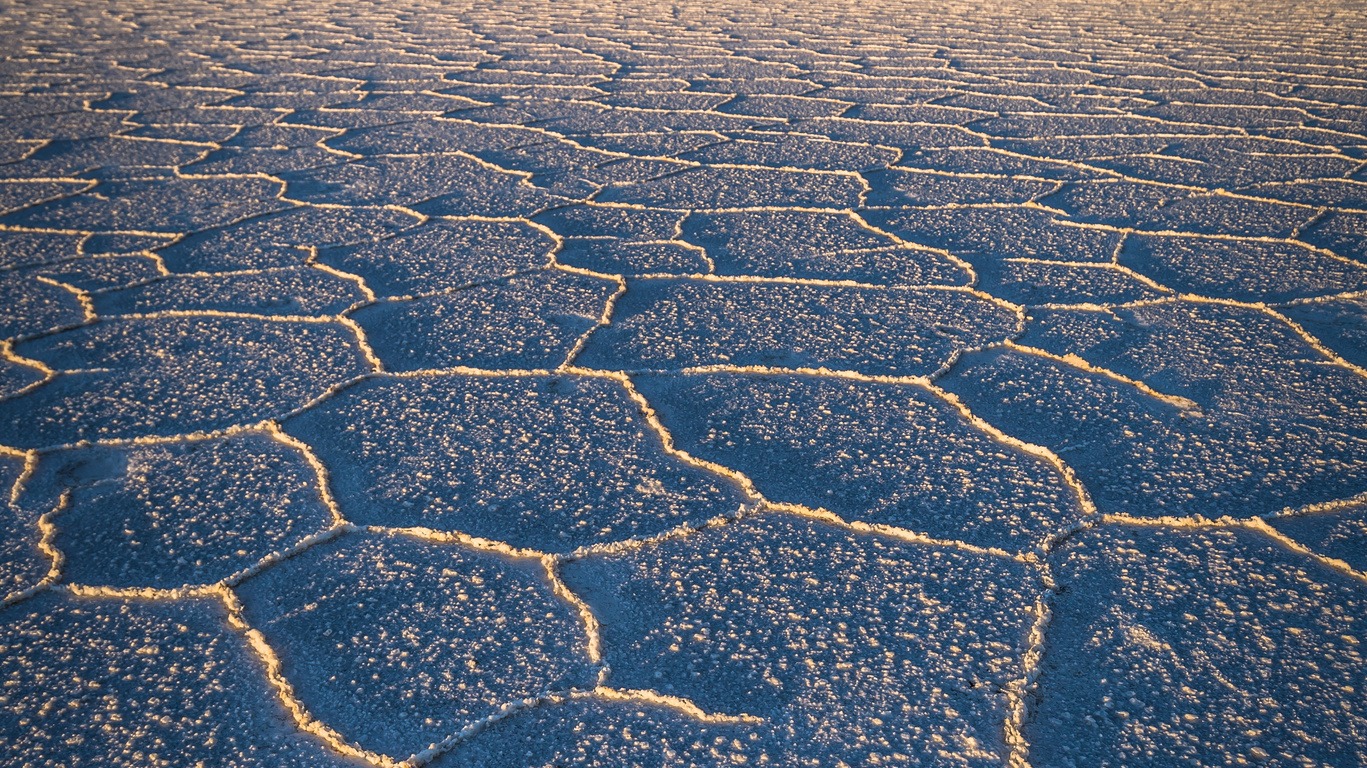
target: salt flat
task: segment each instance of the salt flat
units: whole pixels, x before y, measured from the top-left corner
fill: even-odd
[[[6,1],[0,15],[0,488],[0,766],[410,766],[510,768],[676,766],[1363,766],[1367,756],[1367,6],[1360,2],[1174,3],[677,2],[90,2]]]

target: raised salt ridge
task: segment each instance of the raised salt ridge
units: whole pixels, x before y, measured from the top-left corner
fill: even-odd
[[[409,768],[1327,766],[1367,766],[1367,115],[1367,7],[1342,0],[1205,5],[1167,2],[672,2],[560,0],[247,3],[27,1],[0,8],[0,653],[0,766]]]

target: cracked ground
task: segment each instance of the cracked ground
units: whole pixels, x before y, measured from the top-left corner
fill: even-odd
[[[1361,2],[997,4],[535,2],[4,2],[0,11],[0,478],[0,766],[550,768],[660,766],[1363,766],[1367,761],[1367,8]]]

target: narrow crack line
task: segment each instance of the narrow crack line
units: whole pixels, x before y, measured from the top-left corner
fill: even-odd
[[[266,430],[267,419],[256,422],[232,425],[218,429],[193,431],[171,435],[144,435],[133,437],[84,439],[68,443],[52,444],[28,450],[36,457],[64,451],[95,447],[120,447],[149,446],[200,442],[228,437],[248,432],[258,432]],[[20,453],[23,451],[6,446],[0,446],[0,451]]]
[[[38,340],[87,327],[103,322],[106,318],[98,318],[94,320],[83,319],[79,322],[52,326],[44,330],[25,334],[18,334],[10,337],[6,340],[11,344],[20,344]],[[54,374],[61,374],[67,371],[55,370]]]
[[[234,587],[280,563],[293,558],[317,546],[331,541],[346,533],[356,530],[355,526],[343,520],[337,520],[328,527],[302,538],[290,547],[270,553],[255,563],[229,575],[220,580],[214,586]]]
[[[8,498],[10,506],[17,506],[25,491],[27,483],[31,480],[37,470],[40,456],[39,452],[33,450],[23,451],[5,446],[0,446],[0,455],[4,455],[10,458],[20,458],[23,462],[20,472],[11,486]]]
[[[1321,207],[1316,210],[1315,214],[1304,221],[1296,225],[1289,234],[1289,238],[1298,242],[1302,242],[1301,237],[1303,232],[1312,227],[1326,216],[1330,209],[1327,207]],[[1318,251],[1319,249],[1312,249]]]
[[[1011,351],[1056,362],[1092,374],[1102,376],[1113,381],[1132,387],[1147,397],[1183,411],[1199,414],[1205,411],[1199,404],[1187,398],[1160,392],[1141,380],[1129,377],[1105,367],[1096,365],[1073,353],[1058,355],[1036,347],[1021,344],[1014,341],[1007,341],[1001,346]]]
[[[574,362],[586,347],[592,337],[599,329],[607,327],[611,324],[614,310],[619,299],[627,293],[628,285],[625,278],[618,276],[616,280],[616,287],[613,293],[605,300],[601,314],[593,326],[579,336],[561,364],[557,367],[558,371],[567,371],[573,366]]]
[[[584,632],[585,652],[590,662],[598,668],[596,675],[596,684],[601,686],[605,684],[610,675],[610,669],[603,657],[601,625],[589,604],[566,584],[560,573],[560,567],[565,560],[559,556],[544,554],[539,559],[554,594],[574,609],[580,620]]]
[[[453,530],[440,530],[419,526],[352,525],[353,530],[396,536],[433,543],[458,545],[464,548],[513,560],[542,562],[549,554],[535,549],[515,547],[505,542],[476,536]]]
[[[1003,691],[1007,700],[1007,716],[1004,723],[1004,740],[1008,749],[1007,768],[1031,768],[1029,756],[1031,746],[1024,732],[1033,717],[1033,700],[1037,692],[1047,645],[1048,630],[1053,619],[1053,603],[1057,593],[1057,586],[1047,561],[1037,565],[1041,588],[1033,605],[1026,610],[1031,619],[1025,639],[1025,650],[1021,658],[1022,676],[1008,682]]]
[[[1287,326],[1313,349],[1332,363],[1353,373],[1360,377],[1367,379],[1367,369],[1344,358],[1334,350],[1326,345],[1302,326],[1286,315],[1267,305],[1262,303],[1254,305],[1248,305],[1279,321]]]
[[[21,396],[45,384],[55,378],[58,372],[40,360],[23,356],[16,352],[12,340],[0,341],[0,359],[18,366],[36,371],[41,376],[38,380],[0,397],[0,401]]]
[[[1097,306],[1095,311],[1110,311],[1114,309],[1132,309],[1186,302],[1247,309],[1263,314],[1284,325],[1322,357],[1335,366],[1343,368],[1361,377],[1367,378],[1367,369],[1347,360],[1289,317],[1278,311],[1278,307],[1294,306],[1298,303],[1312,303],[1323,299],[1316,298],[1300,302],[1275,305],[1266,303],[1214,297],[1189,293],[1180,293],[1175,295],[1120,303],[1104,307]],[[1332,298],[1343,296],[1351,298],[1358,296],[1361,292],[1349,292],[1344,294],[1335,294]],[[1071,305],[1075,309],[1091,309],[1082,305]]]
[[[1332,513],[1351,509],[1361,506],[1367,507],[1367,490],[1354,496],[1309,504],[1301,507],[1288,507],[1278,511],[1266,513],[1258,516],[1267,521]]]
[[[849,207],[835,207],[804,205],[775,205],[675,207],[616,201],[605,201],[594,199],[573,201],[579,205],[608,209],[657,212],[684,215],[705,213],[714,214],[759,213],[783,213],[788,212],[838,214],[846,214],[853,209]],[[857,210],[882,210],[882,207],[859,206]]]
[[[71,504],[71,494],[69,490],[63,492],[54,506],[40,515],[35,523],[40,535],[36,548],[48,561],[48,569],[38,581],[27,587],[4,596],[0,601],[0,609],[7,607],[28,599],[44,591],[60,581],[65,561],[64,555],[55,545],[57,529],[53,521],[58,516],[69,509]],[[13,499],[19,486],[17,482],[15,487],[11,492]]]
[[[780,376],[799,376],[837,379],[870,383],[905,385],[922,385],[931,381],[931,377],[920,375],[905,375],[871,374],[853,370],[824,367],[791,367],[756,365],[739,365],[721,363],[670,369],[629,369],[619,370],[575,367],[572,372],[584,375],[607,376],[622,375],[631,377],[655,375],[688,376],[702,376],[718,374],[734,374]]]
[[[429,221],[508,223],[521,223],[533,228],[557,240],[563,239],[557,232],[536,221],[534,217],[542,212],[578,205],[589,205],[587,201],[575,200],[566,205],[552,205],[534,214],[511,216],[501,216],[489,214],[443,214],[430,216]],[[402,231],[384,236],[380,241],[392,239],[404,233]]]
[[[34,199],[12,207],[6,206],[3,212],[3,216],[10,216],[17,213],[69,198],[88,192],[97,186],[98,182],[87,179],[43,178],[27,178],[22,180],[0,179],[0,184],[67,183],[82,183],[86,185],[82,188],[60,192]],[[6,271],[14,267],[5,267]]]
[[[192,318],[214,318],[241,319],[277,323],[295,323],[321,325],[342,324],[348,318],[338,315],[320,315],[266,314],[250,312],[210,309],[169,309],[149,312],[133,312],[103,315],[90,323],[85,323],[81,327],[98,322],[104,322],[124,320],[150,320]]]
[[[552,271],[561,271],[574,274],[583,274],[579,272],[572,272],[575,268],[550,263],[542,265],[510,271],[477,279],[451,287],[430,291],[396,295],[386,295],[357,302],[343,310],[338,314],[349,317],[362,309],[381,304],[403,303],[454,295],[477,288],[503,283],[515,278]],[[594,272],[593,277],[599,276]]]
[[[1180,301],[1238,308],[1252,310],[1263,314],[1283,324],[1317,353],[1334,365],[1345,369],[1360,377],[1367,378],[1367,369],[1345,359],[1296,322],[1267,303],[1208,297],[1196,294],[1183,293],[1176,296],[1144,301],[1132,302],[1118,306],[1129,308],[1158,305]]]
[[[364,278],[358,274],[339,269],[319,260],[319,249],[315,246],[309,246],[309,255],[305,261],[305,265],[309,267],[350,282],[356,285],[364,298],[359,304],[373,303],[377,301],[377,295]],[[349,307],[338,314],[345,315],[353,308]]]
[[[605,542],[583,545],[564,555],[560,556],[559,560],[566,563],[594,557],[607,557],[648,548],[667,541],[687,538],[698,533],[720,527],[753,515],[759,510],[760,504],[742,503],[731,514],[717,515],[703,521],[686,523],[652,535],[631,537]]]
[[[977,271],[970,262],[946,249],[927,246],[901,237],[890,231],[877,227],[866,220],[858,211],[852,209],[845,212],[859,226],[879,237],[885,238],[907,249],[935,254],[950,261],[965,271],[968,276],[967,287],[976,287],[979,282],[979,276]]]
[[[186,585],[179,587],[162,588],[141,586],[125,587],[71,583],[65,583],[55,587],[75,596],[84,597],[113,598],[128,600],[157,601],[174,601],[214,595],[215,585]]]
[[[992,437],[998,442],[1014,448],[1021,453],[1044,461],[1055,468],[1059,473],[1066,486],[1070,488],[1083,515],[1087,516],[1098,515],[1098,510],[1085,486],[1080,480],[1072,467],[1055,452],[1043,446],[1021,440],[1004,432],[989,422],[976,415],[956,394],[942,388],[933,382],[926,382],[923,387],[957,410],[964,419],[981,431]]]
[[[268,420],[260,423],[260,431],[267,435],[274,441],[290,448],[302,457],[314,473],[316,491],[320,500],[328,510],[335,526],[347,525],[347,519],[332,491],[330,472],[325,464],[309,444],[285,431],[279,420]]]
[[[90,293],[67,283],[42,275],[37,275],[33,278],[39,282],[59,288],[69,293],[75,298],[83,313],[83,324],[90,324],[95,322],[99,319]]]
[[[385,369],[385,365],[368,340],[365,330],[352,317],[345,315],[336,315],[328,318],[351,332],[359,350],[370,367],[372,373],[382,373]]]
[[[916,291],[965,293],[1017,312],[1019,306],[991,294],[982,291],[970,283],[961,285],[940,283],[896,284],[891,285],[848,279],[794,277],[771,275],[726,274],[686,274],[664,273],[658,274],[632,275],[637,279],[645,281],[687,281],[713,283],[741,283],[842,288],[848,288],[895,293]],[[940,252],[925,248],[915,248],[911,250]],[[590,273],[596,276],[604,276],[598,273]]]
[[[672,435],[648,400],[642,395],[629,375],[613,372],[593,372],[589,375],[603,376],[618,382],[643,416],[647,425],[657,436],[665,453],[687,465],[722,478],[737,487],[751,504],[763,503],[764,499],[750,478],[739,471],[695,456],[677,446]],[[584,369],[570,368],[565,372],[578,373]]]
[[[1291,245],[1353,266],[1366,267],[1362,262],[1341,255],[1329,249],[1314,245],[1294,238],[1256,235],[1241,235],[1173,230],[1150,230],[1128,226],[1124,227],[1101,223],[1080,221],[1069,218],[1068,212],[1033,203],[1021,204],[1007,204],[1000,207],[1037,208],[1063,217],[1056,220],[1059,225],[1073,228],[1115,233],[1126,236],[1131,235],[1202,240],[1221,242]],[[963,207],[985,207],[979,205]]]
[[[277,415],[271,420],[281,423],[320,406],[339,394],[362,382],[377,378],[394,377],[401,377],[406,374],[386,371],[372,371],[335,382],[330,385],[320,393],[299,406]]]
[[[695,703],[685,698],[666,694],[647,689],[626,689],[612,688],[600,685],[591,692],[592,696],[606,701],[645,704],[671,710],[696,722],[715,725],[758,725],[767,722],[762,718],[743,713],[735,715],[728,715],[706,712]]]
[[[1023,257],[1011,257],[1002,260],[1005,262],[1034,264],[1048,266],[1052,265],[1081,269],[1102,269],[1122,273],[1156,291],[1176,297],[1178,292],[1127,266],[1113,262],[1106,263],[1069,261],[1060,261]],[[1090,302],[1076,302],[1074,303],[1055,303],[1033,304],[1028,306],[1044,308],[1108,307],[1120,306],[1126,302],[1119,302],[1107,305]]]
[[[755,512],[775,512],[793,515],[858,534],[871,535],[917,545],[965,551],[973,554],[1017,562],[1027,562],[1027,556],[996,547],[987,547],[970,544],[961,540],[936,538],[919,532],[897,526],[847,519],[823,507],[812,507],[797,503],[765,500],[758,504]]]
[[[0,232],[74,236],[86,239],[99,234],[113,234],[166,240],[170,242],[181,239],[187,235],[176,233],[171,233],[164,231],[140,230],[86,230],[71,228],[18,225],[0,222]]]
[[[1334,571],[1363,583],[1367,585],[1367,572],[1355,568],[1344,560],[1327,556],[1320,553],[1281,532],[1260,517],[1256,517],[1241,522],[1242,527],[1261,533],[1301,556],[1308,558]]]
[[[1170,516],[1142,517],[1124,513],[1106,513],[1100,518],[1104,524],[1116,526],[1161,528],[1182,530],[1241,529],[1255,532],[1272,540],[1287,549],[1316,562],[1332,571],[1367,584],[1367,572],[1360,571],[1344,561],[1323,555],[1287,536],[1269,524],[1265,517],[1237,518],[1228,515],[1213,519],[1198,515],[1182,517]]]
[[[706,274],[713,275],[717,273],[716,262],[704,246],[687,241],[683,228],[685,224],[693,214],[687,213],[675,219],[673,226],[670,240],[657,242],[664,244],[678,244],[691,251],[698,254],[703,261],[707,268]],[[657,241],[642,241],[642,244],[653,243]]]
[[[284,674],[281,660],[260,631],[249,624],[245,618],[245,608],[236,594],[229,587],[217,587],[212,592],[222,603],[227,613],[228,625],[246,640],[248,648],[262,665],[269,683],[274,690],[278,700],[291,717],[297,730],[314,737],[338,754],[365,761],[379,768],[405,768],[413,763],[395,760],[391,757],[367,750],[348,741],[332,728],[312,715],[297,694],[292,684]]]
[[[723,715],[706,712],[687,699],[639,689],[620,689],[599,685],[591,689],[572,689],[561,691],[550,691],[504,703],[492,714],[468,724],[444,739],[413,755],[399,765],[403,768],[420,768],[503,720],[539,707],[561,705],[575,701],[594,700],[617,703],[633,703],[664,708],[704,724],[735,725],[754,725],[764,721],[749,715]]]
[[[1055,178],[1016,173],[1003,173],[976,171],[954,171],[946,169],[898,166],[888,166],[886,170],[913,175],[922,175],[946,178],[978,180],[1008,180],[1041,182],[1058,185],[1066,183]],[[1046,197],[1057,193],[1060,189],[1056,187],[1047,192],[1039,194],[1035,197]]]
[[[928,383],[932,383],[950,374],[964,357],[981,352],[1000,348],[1022,337],[1028,329],[1029,317],[1024,307],[993,297],[992,301],[1015,313],[1017,320],[1016,327],[1004,338],[974,346],[953,347],[947,354],[944,362],[935,370],[925,377]]]

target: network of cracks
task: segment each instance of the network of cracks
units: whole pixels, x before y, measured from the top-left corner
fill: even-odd
[[[774,13],[753,5],[184,4],[139,9],[27,3],[0,11],[0,295],[0,473],[10,491],[0,526],[0,765],[319,766],[1364,765],[1367,755],[1367,79],[1358,6],[1227,8],[1218,18],[1148,5],[1010,8],[908,3],[879,9],[834,3]]]

